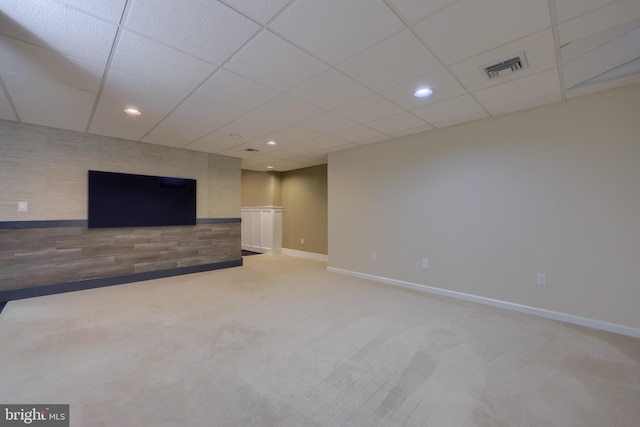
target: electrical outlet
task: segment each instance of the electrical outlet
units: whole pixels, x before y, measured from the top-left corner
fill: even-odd
[[[372,252],[371,255],[371,257],[372,261],[376,261],[377,259],[377,254],[376,252]]]
[[[546,286],[547,284],[547,277],[546,273],[538,273],[537,276],[537,284],[541,286]]]
[[[422,259],[422,268],[427,269],[429,268],[429,260],[427,259]]]
[[[301,238],[301,244],[304,244],[304,238]]]
[[[28,210],[28,202],[24,201],[20,201],[19,203],[18,201],[18,211],[23,212],[29,211]]]

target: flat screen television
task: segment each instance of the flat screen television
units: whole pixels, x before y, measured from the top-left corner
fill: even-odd
[[[88,170],[88,228],[113,227],[170,226],[174,225],[196,225],[196,180],[192,179],[152,176]]]

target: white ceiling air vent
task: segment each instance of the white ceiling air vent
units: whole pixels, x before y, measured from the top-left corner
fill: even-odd
[[[499,60],[483,66],[485,72],[489,79],[506,76],[519,70],[527,68],[528,64],[524,52],[520,52],[514,56],[512,56]]]

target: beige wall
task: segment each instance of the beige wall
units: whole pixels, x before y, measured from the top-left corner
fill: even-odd
[[[282,206],[281,173],[277,172],[263,172],[247,170],[242,170],[242,207],[273,206]]]
[[[285,172],[282,175],[283,225],[283,247],[285,248],[327,255],[328,238],[327,223],[327,164]],[[304,238],[304,245],[300,242]]]
[[[633,86],[543,107],[330,154],[329,159],[329,267],[390,278],[560,312],[640,329],[640,92],[640,86]],[[537,272],[549,275],[547,287],[536,285]],[[421,268],[422,257],[430,260],[430,269]],[[377,252],[377,262],[371,259],[372,250]]]
[[[283,227],[282,244],[284,248],[327,255],[328,242],[327,218],[327,164],[280,173],[242,170],[242,207],[269,206],[283,206]],[[300,242],[304,238],[304,244]]]
[[[240,198],[241,176],[239,159],[181,149],[55,129],[0,120],[0,221],[83,219],[87,219],[87,169],[153,175],[172,176],[197,179],[197,218],[240,218]],[[18,201],[28,201],[28,212],[17,212]]]

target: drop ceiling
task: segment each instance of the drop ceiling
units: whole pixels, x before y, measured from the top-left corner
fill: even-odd
[[[0,118],[241,158],[244,169],[285,171],[326,163],[327,153],[556,102],[576,96],[640,82],[640,1],[636,0],[215,0],[39,0],[0,0]],[[489,79],[482,67],[523,51],[529,67],[499,78]],[[416,99],[412,94],[420,86],[430,86],[433,96]],[[142,111],[142,116],[128,116],[122,111],[132,106]]]

